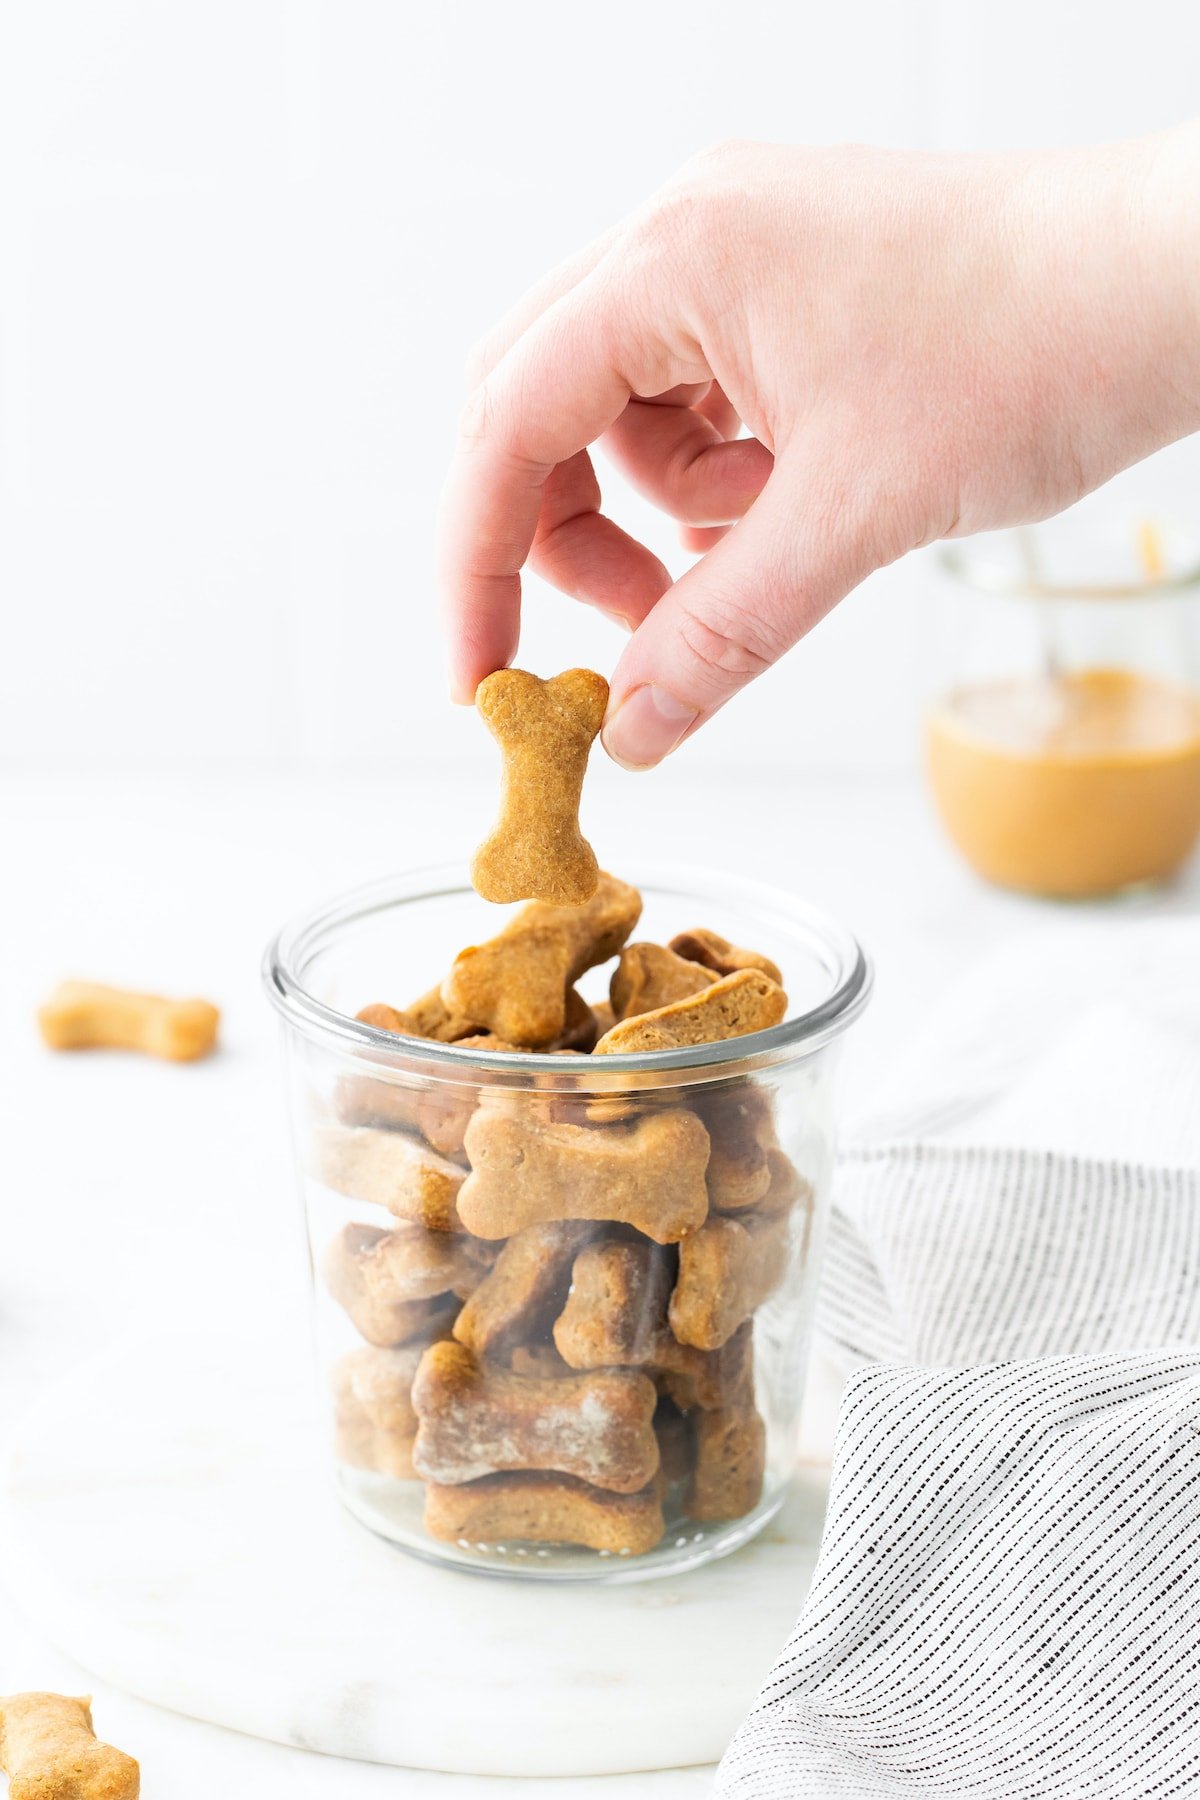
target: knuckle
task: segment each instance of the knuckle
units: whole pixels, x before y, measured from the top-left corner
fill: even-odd
[[[772,664],[783,647],[773,641],[775,635],[766,624],[736,603],[710,600],[702,614],[688,605],[682,609],[679,625],[679,635],[684,647],[695,663],[712,676],[726,680],[746,681],[761,673]]]

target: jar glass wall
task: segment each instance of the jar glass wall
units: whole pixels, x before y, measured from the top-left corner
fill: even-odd
[[[1200,546],[1186,534],[1149,520],[1107,514],[1100,497],[1036,528],[981,536],[943,549],[941,560],[948,582],[938,616],[937,652],[942,672],[926,720],[926,764],[933,797],[947,834],[978,873],[1001,885],[1064,898],[1101,895],[1169,877],[1189,856],[1200,833]]]
[[[494,936],[499,915],[446,871],[428,871],[362,891],[290,925],[268,951],[265,980],[283,1019],[296,1161],[313,1261],[317,1341],[338,1485],[348,1509],[375,1531],[411,1551],[471,1570],[554,1579],[621,1579],[693,1566],[738,1547],[778,1510],[794,1469],[800,1403],[833,1159],[832,1067],[837,1040],[867,1000],[870,971],[853,937],[782,895],[723,876],[645,870],[637,938],[659,942],[699,924],[772,957],[783,971],[790,1012],[782,1024],[743,1038],[646,1055],[509,1054],[391,1034],[354,1019],[364,1004],[425,991],[464,945]],[[585,998],[602,1000],[612,964],[579,981]]]

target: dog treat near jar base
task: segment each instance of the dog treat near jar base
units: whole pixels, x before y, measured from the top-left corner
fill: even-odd
[[[580,905],[595,893],[598,879],[596,857],[579,829],[579,808],[583,779],[591,746],[600,729],[608,700],[608,682],[590,670],[574,669],[545,681],[523,670],[502,669],[480,682],[474,704],[499,745],[504,759],[500,820],[472,860],[470,879],[482,898],[499,903],[531,899],[561,905]]]
[[[95,1737],[89,1698],[76,1698],[45,1692],[28,1692],[0,1698],[0,1768],[8,1775],[10,1800],[139,1800],[140,1774],[138,1761]]]
[[[691,996],[712,985],[715,978],[710,970],[652,942],[640,942],[626,946],[621,953],[616,970],[611,978],[609,992],[614,1021],[660,1009],[674,1001]]]
[[[477,1029],[487,1029],[509,1042],[543,1048],[561,1038],[566,1022],[568,989],[590,968],[607,960],[621,948],[640,917],[641,899],[635,888],[602,873],[594,896],[581,906],[553,906],[535,901],[524,907],[493,940],[460,951],[441,989],[448,1009],[474,1017]]]
[[[508,1239],[487,1275],[466,1302],[454,1325],[454,1338],[478,1355],[497,1358],[521,1342],[528,1344],[541,1336],[548,1323],[547,1310],[557,1310],[556,1300],[565,1293],[574,1257],[593,1227],[573,1222],[552,1222],[528,1227]]]
[[[501,1472],[539,1470],[572,1475],[597,1487],[630,1494],[647,1485],[658,1469],[659,1451],[652,1423],[657,1397],[652,1381],[632,1372],[607,1370],[554,1380],[529,1379],[481,1361],[457,1341],[433,1345],[423,1356],[413,1390],[413,1404],[420,1422],[413,1460],[421,1475],[440,1484],[454,1484]]]
[[[215,1046],[220,1016],[218,1009],[207,1001],[196,999],[176,1000],[83,981],[61,981],[37,1014],[43,1041],[54,1050],[114,1048],[141,1052],[161,1059],[183,1062],[197,1060],[209,1054]]]
[[[461,1300],[482,1280],[484,1269],[474,1249],[463,1239],[407,1227],[391,1231],[350,1223],[336,1236],[327,1249],[323,1266],[327,1289],[369,1343],[382,1347],[402,1345],[422,1336],[428,1341],[453,1322]]]
[[[708,1134],[696,1115],[679,1109],[642,1117],[630,1125],[560,1126],[484,1106],[472,1117],[464,1140],[471,1171],[458,1194],[457,1213],[468,1230],[485,1239],[507,1236],[531,1224],[569,1218],[627,1223],[659,1243],[676,1242],[701,1225],[709,1210],[705,1178],[709,1149]]]
[[[461,1485],[430,1484],[426,1491],[424,1526],[434,1538],[473,1546],[515,1542],[574,1545],[615,1555],[639,1555],[653,1549],[663,1537],[664,1524],[660,1500],[653,1484],[634,1494],[614,1494],[558,1474],[515,1473],[490,1476]]]
[[[787,1214],[760,1220],[749,1214],[744,1220],[712,1216],[699,1231],[680,1245],[678,1272],[667,1315],[674,1335],[679,1342],[703,1350],[719,1350],[780,1284],[787,1269],[789,1229]]]
[[[698,1413],[695,1422],[695,1461],[684,1503],[685,1514],[696,1521],[715,1521],[739,1518],[752,1511],[761,1499],[765,1469],[765,1422],[752,1407]]]
[[[763,1030],[782,1022],[787,1010],[787,997],[778,985],[756,970],[745,970],[721,978],[694,996],[673,1002],[655,1011],[619,1021],[596,1045],[596,1054],[651,1052],[712,1043]]]
[[[760,971],[782,987],[783,977],[777,964],[769,958],[756,952],[734,945],[713,931],[703,928],[696,928],[691,931],[678,934],[670,940],[669,948],[681,957],[706,966],[720,976],[748,969]]]
[[[402,1221],[445,1233],[462,1230],[454,1203],[466,1176],[463,1168],[438,1154],[429,1146],[399,1131],[366,1127],[356,1128],[326,1127],[314,1134],[314,1159],[316,1172],[325,1185],[349,1198],[381,1206]]]

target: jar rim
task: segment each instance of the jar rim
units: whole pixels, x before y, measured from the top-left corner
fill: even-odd
[[[548,1052],[518,1053],[487,1051],[384,1031],[338,1011],[307,991],[302,977],[307,960],[335,935],[365,918],[419,901],[456,898],[473,892],[458,865],[436,865],[378,879],[294,916],[269,942],[262,962],[262,978],[273,1005],[284,1019],[308,1038],[404,1059],[405,1066],[450,1078],[468,1079],[471,1072],[538,1078],[539,1086],[583,1091],[592,1086],[577,1062]],[[722,1078],[814,1051],[840,1035],[865,1007],[873,985],[873,966],[855,936],[822,912],[769,885],[688,865],[641,864],[635,874],[647,887],[696,883],[698,892],[766,907],[782,916],[797,939],[806,935],[831,972],[831,989],[819,1003],[764,1031],[713,1043],[660,1051],[606,1055],[594,1072],[596,1092],[612,1092],[616,1080],[644,1073],[678,1073],[693,1080],[710,1070]]]

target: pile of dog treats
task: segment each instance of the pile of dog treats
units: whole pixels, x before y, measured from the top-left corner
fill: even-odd
[[[743,1077],[703,1085],[591,1093],[581,1069],[580,1093],[430,1079],[411,1087],[367,1073],[341,1077],[334,1098],[337,1122],[319,1127],[314,1172],[332,1190],[390,1213],[386,1227],[347,1223],[324,1256],[325,1283],[366,1341],[336,1368],[337,1452],[343,1462],[393,1479],[425,1481],[425,1527],[435,1538],[472,1544],[571,1544],[616,1554],[646,1553],[662,1538],[665,1516],[720,1522],[752,1512],[763,1489],[766,1428],[755,1405],[752,1316],[801,1255],[811,1192],[777,1144],[769,1092]],[[537,1051],[586,1058],[712,1042],[778,1024],[788,1005],[774,963],[700,929],[661,944],[628,942],[642,910],[637,890],[604,874],[584,905],[527,904],[493,940],[461,952],[443,983],[404,1010],[372,1004],[357,1016],[378,1029],[482,1050]],[[573,984],[617,955],[608,1004],[588,1006]]]

